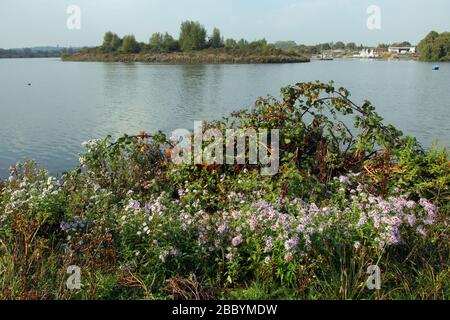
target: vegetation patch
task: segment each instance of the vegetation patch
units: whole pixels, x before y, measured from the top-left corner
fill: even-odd
[[[207,63],[211,64],[228,63],[289,63],[308,62],[309,58],[295,52],[287,52],[268,43],[265,39],[249,42],[244,39],[237,41],[233,39],[224,40],[219,29],[215,28],[209,38],[206,30],[199,22],[187,21],[182,23],[178,40],[167,33],[154,33],[146,43],[136,41],[134,35],[128,35],[121,38],[116,33],[106,32],[102,46],[92,48],[84,48],[74,54],[63,54],[62,59],[66,61],[91,61],[124,62],[171,63]]]
[[[418,48],[420,55],[420,60],[425,61],[435,62],[442,61],[450,61],[450,32],[444,32],[440,34],[434,31],[432,31],[419,43]]]
[[[86,152],[80,158],[80,165],[56,180],[31,162],[12,166],[9,180],[0,181],[0,298],[5,299],[381,299],[449,299],[449,159],[447,149],[424,150],[414,138],[405,136],[392,126],[384,124],[368,100],[359,105],[350,100],[350,92],[334,83],[301,83],[283,88],[281,100],[270,97],[259,99],[253,109],[233,113],[229,118],[208,123],[204,129],[213,128],[223,131],[230,128],[280,129],[280,170],[275,176],[260,176],[260,166],[247,163],[238,165],[174,164],[169,157],[171,145],[164,133],[125,136],[113,142],[111,137],[85,143]],[[381,290],[370,290],[366,287],[368,267],[373,265],[381,268]],[[67,290],[67,267],[74,265],[81,268],[81,289]]]

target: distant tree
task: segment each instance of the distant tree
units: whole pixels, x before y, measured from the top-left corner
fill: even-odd
[[[345,49],[345,44],[341,41],[339,41],[335,43],[333,47],[333,48],[337,50],[341,50]]]
[[[246,48],[249,44],[247,40],[243,39],[240,39],[237,44],[237,47],[241,49],[242,49]]]
[[[104,52],[111,52],[116,51],[120,48],[121,44],[121,40],[118,36],[117,34],[110,32],[106,32],[104,36],[103,45],[102,43],[101,50]]]
[[[209,42],[209,46],[213,48],[220,48],[224,46],[224,42],[219,29],[218,28],[214,28],[213,33],[211,37]]]
[[[149,41],[149,46],[150,44],[151,49],[160,50],[162,50],[163,46],[164,37],[161,33],[157,32],[152,35]]]
[[[108,52],[112,51],[112,42],[114,35],[112,32],[106,32],[104,36],[104,38],[102,46],[103,51]]]
[[[320,53],[320,47],[316,45],[312,46],[304,45],[305,44],[301,44],[296,47],[296,51],[301,54],[306,55],[311,55]]]
[[[291,49],[292,49],[297,47],[297,43],[294,41],[278,41],[274,44],[275,48],[286,50]]]
[[[136,40],[134,35],[128,35],[124,37],[122,41],[122,47],[121,45],[120,51],[124,53],[138,53],[140,50],[140,46],[139,44]]]
[[[356,44],[354,42],[350,42],[346,44],[346,49],[348,50],[355,51],[357,48]]]
[[[179,46],[177,41],[169,34],[167,32],[163,35],[162,33],[157,32],[152,35],[149,41],[149,45],[151,50],[158,51],[170,52],[177,51]]]
[[[319,46],[321,46],[321,50],[331,50],[331,45],[328,43],[324,43]]]
[[[122,40],[120,38],[117,34],[113,34],[113,37],[111,43],[111,47],[113,51],[118,51],[120,48],[122,44]]]
[[[406,41],[398,43],[394,43],[390,46],[397,47],[410,47],[412,46],[410,42]]]
[[[204,49],[206,46],[206,40],[207,34],[206,30],[199,22],[189,21],[182,22],[179,40],[180,47],[182,51],[191,51]]]
[[[31,49],[29,48],[24,48],[23,50],[23,54],[25,58],[28,58],[33,57],[33,53]]]
[[[224,44],[226,48],[231,48],[233,49],[237,47],[237,43],[236,40],[232,39],[227,39]]]
[[[260,39],[262,40],[257,40],[252,42],[248,44],[248,48],[249,47],[254,50],[257,49],[263,49],[267,47],[268,45],[268,43],[266,39]]]
[[[174,39],[171,35],[166,32],[163,37],[162,42],[163,47],[166,51],[171,52],[180,50],[179,49],[179,45],[178,41]]]
[[[425,61],[450,61],[450,32],[445,32],[440,34],[434,31],[432,31],[419,43],[418,48],[419,56],[420,60]]]

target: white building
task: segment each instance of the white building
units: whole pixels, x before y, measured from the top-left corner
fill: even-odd
[[[389,47],[388,50],[390,53],[401,54],[415,54],[416,52],[416,47]]]

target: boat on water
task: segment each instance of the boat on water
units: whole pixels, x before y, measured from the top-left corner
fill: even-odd
[[[312,60],[327,61],[333,61],[334,59],[334,57],[333,56],[325,55],[322,54],[322,55],[313,56],[312,59]]]
[[[435,70],[436,71],[440,69],[439,66],[435,65],[433,65],[432,70]]]

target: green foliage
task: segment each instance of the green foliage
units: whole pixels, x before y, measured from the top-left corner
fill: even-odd
[[[332,48],[330,43],[324,43],[319,45],[322,51],[331,50]]]
[[[357,50],[357,47],[355,43],[354,42],[350,42],[346,44],[346,49],[349,50],[353,51]]]
[[[114,34],[111,43],[111,47],[113,51],[118,51],[122,44],[122,39],[119,39],[121,38],[116,35],[118,34]]]
[[[178,50],[179,49],[179,45],[177,41],[170,35],[167,33],[164,34],[160,33],[154,33],[150,39],[149,43],[150,47],[151,50],[159,52],[173,52]]]
[[[140,47],[134,36],[135,35],[128,35],[123,38],[121,48],[120,46],[120,51],[124,53],[137,53],[140,51]]]
[[[233,39],[226,39],[224,44],[225,48],[230,49],[235,49],[237,46],[237,41]]]
[[[244,39],[237,41],[233,39],[224,40],[219,29],[214,28],[210,37],[207,40],[207,32],[203,25],[198,22],[190,21],[186,21],[181,24],[179,40],[177,40],[169,34],[157,32],[150,37],[148,44],[138,43],[133,35],[126,36],[122,39],[112,32],[105,33],[102,46],[94,48],[85,48],[81,49],[78,58],[89,59],[89,55],[95,54],[97,59],[101,59],[101,61],[136,61],[135,57],[130,57],[126,55],[119,55],[116,53],[131,54],[142,53],[141,57],[153,62],[155,58],[150,55],[145,55],[145,53],[172,53],[180,51],[188,52],[191,55],[153,55],[160,59],[168,62],[172,58],[182,60],[178,62],[201,62],[210,59],[215,63],[219,60],[225,62],[231,61],[240,63],[245,62],[263,63],[284,62],[304,62],[309,60],[305,57],[294,52],[287,52],[270,44],[264,39],[256,41],[250,42]],[[63,58],[67,60],[75,56],[65,53]],[[103,52],[105,55],[96,55]],[[215,57],[211,58],[214,53]]]
[[[224,46],[224,42],[219,29],[218,28],[214,28],[212,35],[209,41],[209,46],[212,48],[220,48]]]
[[[447,299],[450,286],[448,274],[449,248],[449,157],[446,149],[423,150],[413,138],[404,137],[393,127],[385,124],[368,101],[359,105],[350,100],[350,93],[329,83],[301,83],[283,88],[281,100],[270,97],[258,100],[253,109],[233,113],[229,118],[208,123],[204,128],[215,128],[222,132],[228,128],[280,129],[280,169],[276,176],[260,176],[260,165],[246,163],[238,165],[177,165],[170,161],[170,149],[174,145],[161,133],[122,137],[115,141],[109,137],[84,143],[86,149],[77,168],[56,180],[32,163],[12,167],[10,179],[0,182],[0,299],[158,299],[212,297],[230,299]],[[66,267],[77,264],[82,270],[82,288],[73,292],[65,289]],[[376,292],[365,289],[367,266],[376,264],[382,269],[382,289]],[[268,46],[263,41],[254,46]]]
[[[117,34],[110,32],[106,32],[108,33],[105,33],[104,39],[101,49],[105,52],[113,52],[117,51],[120,47],[122,43],[122,41],[118,36]]]
[[[418,47],[418,51],[420,56],[420,60],[425,61],[450,61],[450,32],[445,32],[440,34],[434,31],[432,31],[419,43]]]
[[[113,33],[111,32],[106,32],[104,36],[104,40],[103,41],[102,47],[105,51],[109,51],[112,50],[112,46],[111,45],[113,38]]]
[[[206,38],[207,34],[206,30],[199,22],[189,21],[182,22],[179,39],[180,47],[182,51],[190,51],[201,50],[206,47]]]
[[[394,43],[389,46],[398,47],[411,47],[412,45],[411,43],[407,41],[405,41],[398,43]]]
[[[278,41],[274,43],[274,46],[279,49],[286,50],[293,49],[297,47],[297,43],[294,41]]]
[[[237,43],[237,47],[241,49],[243,49],[247,47],[249,43],[248,42],[248,41],[244,39],[240,39]]]
[[[410,138],[398,151],[398,164],[399,168],[393,181],[393,187],[397,187],[415,193],[417,197],[429,198],[435,202],[450,198],[450,192],[449,188],[450,182],[450,168],[448,160],[449,156],[448,151],[443,147],[439,150],[433,145],[429,151],[424,151],[414,138]],[[442,204],[445,205],[445,200]],[[450,208],[443,208],[447,210]]]
[[[162,40],[162,46],[166,51],[171,52],[178,51],[179,49],[179,42],[172,37],[172,36],[167,33],[165,33]]]
[[[335,43],[333,47],[333,49],[335,49],[342,50],[346,48],[346,45],[341,41],[339,41]]]

